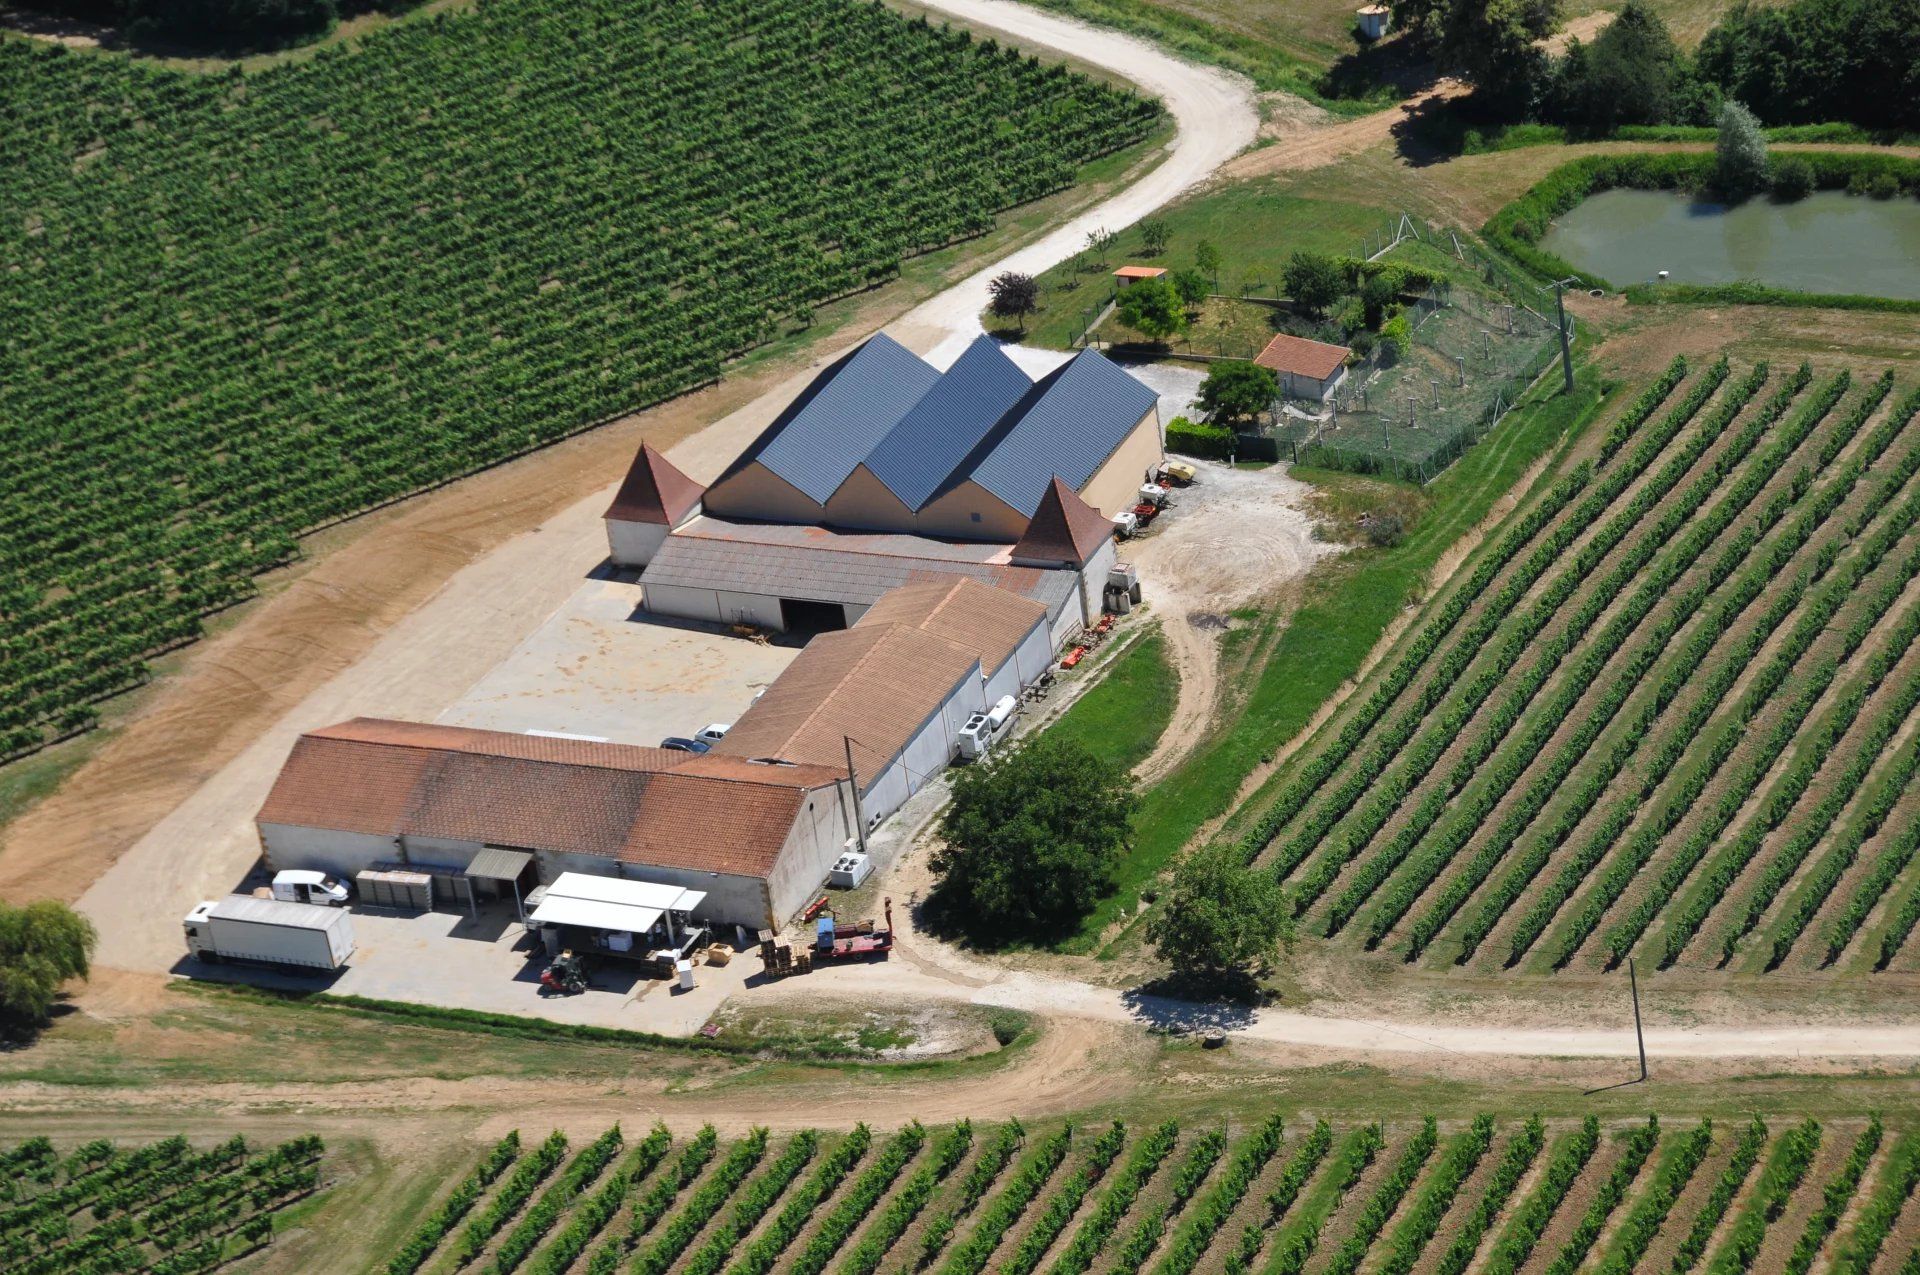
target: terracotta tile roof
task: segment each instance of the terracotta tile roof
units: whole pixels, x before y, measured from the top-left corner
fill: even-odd
[[[1141,279],[1156,278],[1166,274],[1167,270],[1161,267],[1133,266],[1119,267],[1112,272],[1114,277],[1125,279]]]
[[[886,593],[862,616],[859,625],[894,624],[918,628],[973,651],[983,672],[989,676],[1002,667],[1035,628],[1045,623],[1048,609],[1040,603],[971,579],[949,578],[907,584]]]
[[[649,443],[643,443],[611,505],[603,517],[613,520],[674,526],[700,503],[705,489],[676,467]]]
[[[1328,379],[1343,363],[1351,351],[1347,347],[1316,341],[1285,334],[1277,334],[1253,361],[1257,364],[1275,371],[1318,381]]]
[[[835,783],[841,774],[814,766],[778,767],[629,746],[360,718],[300,737],[256,821],[376,835],[429,837],[588,855],[639,864],[752,876],[769,874],[810,791]]]
[[[1113,534],[1113,525],[1060,478],[1055,476],[1020,541],[1014,547],[1012,555],[1016,561],[1071,564],[1075,569],[1084,566]]]
[[[973,651],[921,629],[897,624],[864,624],[816,637],[738,720],[710,756],[776,758],[845,771],[845,737],[852,737],[854,758],[864,791],[965,679],[977,675],[978,660]]]

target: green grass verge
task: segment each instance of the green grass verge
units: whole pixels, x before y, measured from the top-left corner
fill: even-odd
[[[1357,549],[1323,563],[1309,578],[1305,598],[1292,617],[1265,617],[1265,623],[1283,625],[1239,714],[1160,783],[1144,793],[1136,820],[1134,850],[1121,866],[1117,889],[1060,948],[1071,953],[1093,951],[1107,927],[1134,911],[1141,893],[1173,860],[1204,823],[1227,812],[1245,776],[1288,739],[1300,732],[1341,684],[1351,678],[1396,615],[1419,593],[1443,552],[1480,521],[1536,460],[1571,441],[1596,412],[1604,396],[1597,371],[1581,368],[1572,395],[1560,393],[1557,377],[1544,380],[1525,404],[1425,490],[1432,505],[1400,545],[1385,549]],[[1268,797],[1264,788],[1251,805]]]
[[[1657,285],[1631,285],[1623,291],[1629,303],[1647,305],[1676,304],[1733,304],[1877,311],[1920,314],[1920,299],[1896,298],[1855,294],[1829,294],[1794,291],[1748,281],[1714,285],[1673,284]]]
[[[1168,661],[1165,639],[1156,627],[1134,642],[1115,659],[1099,681],[1046,730],[1049,735],[1078,744],[1112,770],[1128,771],[1152,752],[1170,720],[1178,691],[1178,676]]]

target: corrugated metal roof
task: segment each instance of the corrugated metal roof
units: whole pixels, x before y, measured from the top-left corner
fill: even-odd
[[[1035,513],[1052,478],[1057,475],[1077,491],[1085,484],[1157,402],[1157,393],[1098,353],[1087,349],[1041,383],[1045,388],[970,474],[955,473],[955,481],[971,478],[1027,518]]]
[[[961,559],[842,549],[828,543],[819,545],[675,533],[668,537],[640,578],[643,587],[666,585],[844,604],[871,605],[888,591],[913,580],[955,575],[966,576],[1039,601],[1053,614],[1075,590],[1073,573]],[[911,537],[875,536],[850,539],[912,541]],[[941,542],[921,541],[928,548]]]
[[[321,931],[335,930],[345,923],[349,914],[343,909],[232,894],[216,903],[208,915],[223,919]]]
[[[1032,380],[1004,354],[993,339],[982,334],[871,451],[864,462],[869,471],[909,509],[917,512],[943,485],[946,479],[1032,386]]]
[[[475,855],[465,870],[464,875],[471,878],[508,881],[516,880],[532,860],[532,855],[526,852],[487,846]]]
[[[763,442],[742,461],[756,461],[819,504],[824,504],[851,472],[940,378],[939,372],[882,332],[821,374],[763,435]]]

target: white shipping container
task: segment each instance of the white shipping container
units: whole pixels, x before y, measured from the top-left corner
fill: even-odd
[[[343,909],[237,895],[222,900],[202,902],[184,921],[189,952],[199,959],[251,961],[335,971],[346,962],[354,949],[350,914]]]

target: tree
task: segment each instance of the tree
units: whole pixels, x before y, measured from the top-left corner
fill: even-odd
[[[0,901],[0,1033],[12,1038],[24,1035],[48,1022],[61,985],[69,980],[87,978],[98,937],[91,923],[65,904],[45,899],[16,908]]]
[[[1210,290],[1207,277],[1195,268],[1174,272],[1170,277],[1173,287],[1183,303],[1190,308],[1196,307],[1208,297]]]
[[[1284,946],[1291,943],[1295,930],[1285,890],[1273,873],[1248,867],[1231,846],[1215,845],[1195,853],[1176,869],[1173,882],[1158,912],[1151,918],[1146,935],[1161,957],[1182,972],[1214,979],[1258,977],[1277,963]]]
[[[1211,422],[1228,426],[1251,421],[1271,406],[1278,392],[1277,378],[1272,370],[1247,361],[1223,361],[1213,363],[1195,401]]]
[[[1757,118],[1741,103],[1730,100],[1723,106],[1719,121],[1713,182],[1716,189],[1731,198],[1743,198],[1766,185],[1768,166],[1767,144]]]
[[[991,311],[996,317],[1016,319],[1020,324],[1020,330],[1025,333],[1025,317],[1035,311],[1038,305],[1038,288],[1033,276],[1008,270],[996,276],[988,284]]]
[[[1222,256],[1217,246],[1210,240],[1202,239],[1195,245],[1195,267],[1201,272],[1216,286],[1223,263]]]
[[[1075,926],[1112,887],[1114,870],[1131,843],[1131,817],[1136,801],[1128,775],[1100,761],[1080,745],[1045,733],[981,765],[956,770],[951,804],[940,826],[945,843],[930,861],[938,880],[935,909],[978,941],[1045,940]]]
[[[1284,271],[1283,282],[1289,298],[1316,315],[1322,315],[1346,293],[1347,285],[1345,275],[1333,257],[1318,252],[1298,251],[1293,253]]]
[[[1159,256],[1165,253],[1171,236],[1170,225],[1163,218],[1151,217],[1141,220],[1138,224],[1144,254],[1148,256]]]
[[[1165,276],[1138,280],[1122,289],[1117,303],[1116,314],[1122,322],[1153,341],[1160,342],[1185,330],[1187,325],[1185,308],[1173,284]]]
[[[1552,115],[1577,130],[1594,135],[1604,135],[1621,126],[1668,123],[1674,116],[1684,71],[1682,58],[1663,20],[1640,0],[1629,0],[1589,47],[1575,41],[1557,68]]]
[[[1088,232],[1086,239],[1087,250],[1093,255],[1102,269],[1106,268],[1108,256],[1117,241],[1117,234],[1103,227],[1098,227]]]
[[[1382,270],[1364,279],[1360,292],[1364,325],[1372,329],[1378,329],[1388,316],[1388,310],[1396,304],[1403,278],[1398,270]]]
[[[1445,70],[1468,79],[1475,87],[1475,102],[1484,110],[1511,117],[1524,113],[1547,69],[1547,59],[1538,46],[1559,26],[1559,0],[1391,0],[1392,22],[1414,46],[1430,51]]]

